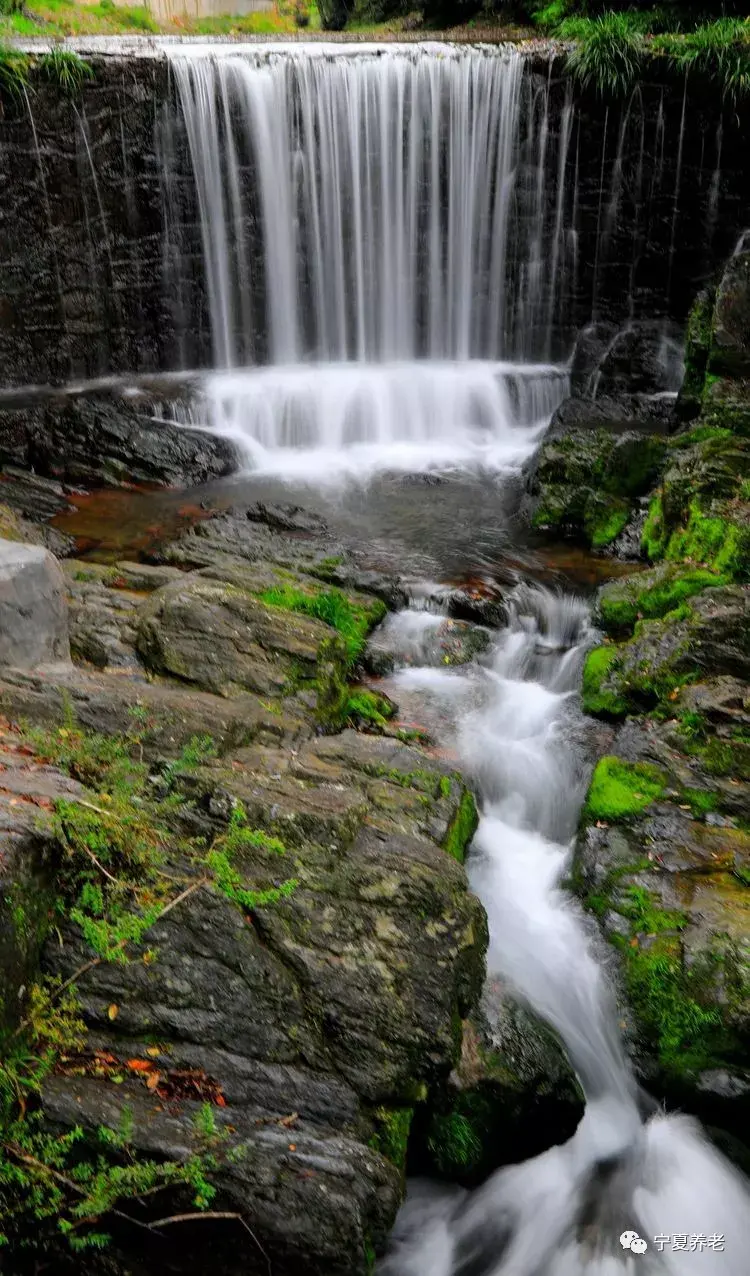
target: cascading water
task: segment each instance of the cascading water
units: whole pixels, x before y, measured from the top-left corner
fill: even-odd
[[[338,50],[312,45],[296,49],[171,51],[198,197],[215,366],[187,415],[191,423],[231,435],[254,468],[317,481],[332,474],[454,465],[517,469],[566,390],[559,338],[578,275],[578,167],[583,141],[569,100],[553,128],[549,79],[525,76],[519,55],[439,47]],[[490,919],[489,991],[496,975],[556,1031],[584,1088],[587,1110],[574,1138],[532,1160],[501,1170],[473,1195],[424,1185],[413,1188],[396,1228],[382,1276],[684,1276],[742,1276],[750,1245],[746,1186],[687,1118],[662,1116],[638,1090],[620,1043],[614,1002],[584,916],[561,887],[587,777],[582,740],[585,729],[574,695],[590,633],[585,604],[521,586],[510,600],[510,620],[488,659],[459,671],[428,666],[439,645],[426,601],[389,624],[388,649],[401,651],[405,668],[393,677],[398,700],[425,699],[452,728],[458,752],[484,803],[468,869]],[[593,308],[627,184],[623,159],[630,128],[637,126],[640,154],[635,179],[637,235],[647,240],[645,130],[636,100],[603,132]],[[723,1239],[723,1248],[672,1253],[653,1244],[655,1236],[687,1231]],[[666,128],[660,112],[652,181],[660,186]],[[630,1229],[649,1241],[648,1251],[623,1251],[618,1237]],[[617,139],[614,166],[605,182],[608,137]],[[676,244],[675,194],[669,242]]]
[[[526,456],[566,390],[565,367],[548,363],[562,352],[558,334],[573,274],[567,177],[573,113],[566,107],[560,136],[550,137],[548,87],[530,88],[518,53],[478,53],[449,48],[335,52],[313,44],[282,55],[250,50],[212,55],[179,47],[171,54],[197,189],[216,369],[190,413],[190,422],[232,435],[254,468],[323,477],[329,471],[478,462],[497,469]],[[551,188],[547,168],[553,144],[558,148],[556,175]]]
[[[587,1101],[586,1113],[572,1140],[528,1162],[499,1171],[472,1195],[415,1184],[400,1217],[381,1276],[631,1276],[639,1272],[656,1276],[739,1276],[746,1271],[750,1240],[750,1199],[743,1181],[705,1141],[697,1124],[686,1117],[664,1117],[638,1090],[621,1046],[614,1003],[585,918],[559,884],[570,860],[571,843],[587,780],[582,744],[585,726],[575,699],[584,654],[592,639],[586,606],[579,600],[520,585],[509,601],[509,621],[483,666],[459,670],[415,666],[420,642],[425,659],[432,654],[432,628],[423,610],[403,612],[391,622],[390,649],[400,631],[405,668],[391,679],[397,698],[438,702],[444,721],[452,722],[457,749],[483,800],[483,812],[468,864],[473,887],[485,904],[490,927],[489,978],[498,977],[556,1030],[581,1081]],[[657,1248],[656,1236],[701,1234],[707,1244],[691,1252]],[[644,1253],[623,1251],[619,1238],[624,1231],[636,1231],[649,1247]]]

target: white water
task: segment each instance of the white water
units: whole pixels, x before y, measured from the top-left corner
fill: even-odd
[[[233,438],[248,469],[313,481],[393,470],[480,466],[499,472],[521,464],[567,389],[565,368],[549,364],[575,275],[575,237],[569,233],[568,157],[573,113],[568,102],[558,137],[549,131],[549,87],[532,87],[517,52],[467,50],[449,46],[328,49],[310,45],[272,47],[170,47],[198,200],[215,368],[228,370],[208,378],[187,420]]]
[[[441,722],[450,724],[463,766],[483,797],[483,812],[468,864],[472,884],[487,909],[490,929],[488,976],[498,976],[559,1034],[588,1099],[585,1115],[573,1139],[530,1161],[499,1171],[472,1195],[416,1183],[400,1217],[381,1276],[636,1276],[639,1272],[662,1276],[745,1276],[750,1248],[750,1200],[745,1182],[707,1143],[696,1122],[682,1116],[641,1118],[644,1107],[620,1041],[614,1004],[587,921],[560,883],[569,863],[573,833],[587,780],[581,748],[584,725],[575,696],[583,656],[591,637],[584,603],[521,585],[510,600],[510,621],[485,665],[456,671],[409,667],[393,677],[393,693],[410,710],[439,706]],[[724,1236],[724,1250],[658,1251],[655,1237],[678,1235]],[[429,652],[429,630],[406,613],[391,626],[390,645],[400,624],[405,658],[413,663],[421,629]],[[644,1255],[622,1251],[618,1236],[631,1228],[650,1246]]]
[[[247,469],[320,484],[346,477],[363,477],[381,469],[413,473],[431,469],[478,468],[501,472],[518,468],[531,452],[567,388],[567,372],[554,366],[493,364],[476,360],[462,364],[424,361],[412,363],[372,364],[345,363],[282,365],[210,375],[193,403],[176,407],[180,421],[209,429],[232,439]]]

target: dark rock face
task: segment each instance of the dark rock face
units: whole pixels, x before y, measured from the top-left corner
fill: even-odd
[[[133,484],[185,486],[230,473],[237,466],[234,448],[225,440],[203,432],[179,426],[159,414],[159,397],[124,397],[105,393],[91,396],[58,396],[28,407],[0,410],[0,461],[23,469],[73,487],[127,486]],[[8,487],[18,490],[14,469],[6,470]]]
[[[95,76],[84,84],[80,104],[74,104],[34,75],[33,128],[24,104],[6,106],[0,126],[0,182],[6,194],[0,214],[2,289],[0,296],[0,364],[5,384],[46,384],[113,372],[205,367],[212,361],[201,235],[185,134],[166,57],[91,56]],[[595,312],[602,323],[666,316],[682,321],[698,285],[733,247],[749,216],[744,119],[724,119],[720,171],[716,167],[720,109],[688,97],[680,146],[684,85],[656,68],[634,102],[605,114],[594,94],[577,101],[574,131],[587,145],[569,145],[567,199],[573,200],[572,179],[576,172],[576,269],[567,289],[567,312],[552,342],[556,355],[566,356],[576,332]],[[524,96],[526,110],[538,84],[550,89],[549,137],[543,232],[551,253],[557,185],[557,155],[568,86],[560,65],[529,59]],[[525,167],[524,180],[537,182],[537,173]],[[263,333],[258,333],[255,353],[263,350]],[[708,195],[716,171],[716,196]]]

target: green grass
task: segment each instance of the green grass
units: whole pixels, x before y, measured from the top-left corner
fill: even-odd
[[[735,105],[750,94],[750,24],[742,19],[723,17],[713,22],[700,25],[694,31],[657,36],[653,43],[656,51],[663,51],[678,69],[693,72],[719,86],[725,99]]]
[[[642,68],[644,48],[641,32],[635,27],[630,15],[625,13],[609,12],[594,18],[568,19],[559,30],[563,38],[574,38],[577,44],[567,56],[567,69],[583,90],[593,89],[602,96],[624,97],[636,83]]]
[[[65,94],[72,97],[79,94],[85,80],[93,78],[93,70],[90,64],[73,51],[56,47],[39,59],[37,65],[38,72],[42,78],[57,86]]]
[[[632,818],[643,811],[664,792],[667,779],[658,768],[646,763],[627,763],[614,756],[605,756],[599,760],[593,774],[586,800],[585,813],[588,820],[615,823]]]

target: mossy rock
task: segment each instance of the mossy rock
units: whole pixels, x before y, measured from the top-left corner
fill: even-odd
[[[724,580],[718,573],[706,568],[688,568],[672,563],[664,563],[648,571],[638,572],[607,584],[599,593],[596,608],[596,620],[608,634],[620,636],[631,633],[637,621],[643,619],[658,619],[672,611],[685,601],[706,588],[722,584]]]
[[[601,549],[611,544],[624,529],[633,511],[636,498],[646,493],[657,477],[666,454],[667,442],[662,436],[634,431],[617,432],[611,429],[553,428],[538,452],[532,485],[537,500],[531,525],[581,539],[593,548]]]
[[[683,602],[659,619],[637,621],[633,639],[625,643],[597,648],[588,655],[583,678],[583,708],[596,716],[616,718],[659,707],[666,712],[683,686],[710,675],[750,676],[750,588],[734,585],[707,589]]]
[[[750,252],[742,252],[734,255],[728,259],[717,290],[713,317],[712,334],[709,368],[711,372],[736,376],[750,375]]]
[[[432,1175],[472,1187],[503,1164],[520,1162],[547,1149],[551,1142],[564,1142],[574,1132],[583,1110],[582,1093],[564,1051],[554,1034],[528,1009],[506,996],[499,1002],[492,998],[492,1028],[464,1022],[460,1063],[446,1084],[432,1088],[426,1103],[417,1107],[409,1153],[409,1173]]]
[[[743,880],[744,866],[750,864],[750,835],[739,829],[710,826],[686,815],[681,805],[662,794],[622,821],[595,821],[596,809],[589,808],[576,851],[576,882],[585,904],[595,913],[619,956],[626,999],[625,1018],[638,1065],[655,1089],[700,1111],[714,1102],[702,1078],[725,1068],[738,1079],[744,1076],[750,1032],[750,890]],[[632,778],[637,771],[622,759],[611,760],[628,769]]]

